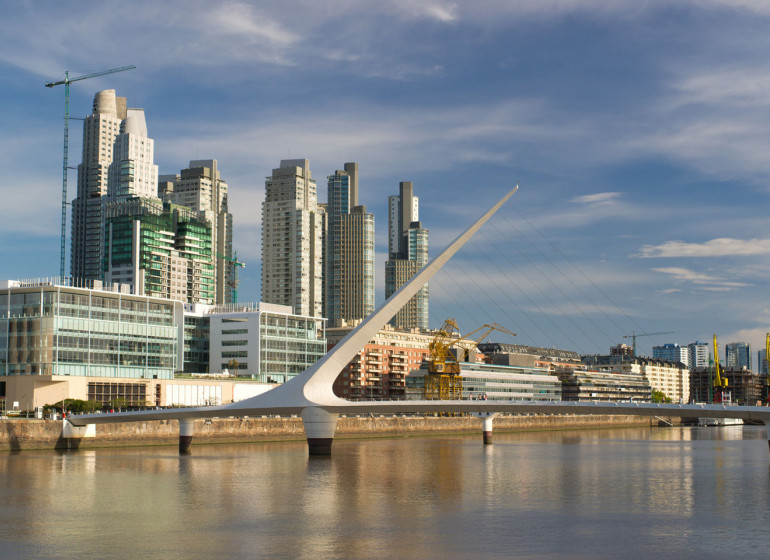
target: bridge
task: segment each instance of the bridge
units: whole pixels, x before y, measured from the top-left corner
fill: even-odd
[[[444,413],[472,413],[482,419],[485,443],[491,443],[494,418],[502,413],[526,414],[621,415],[648,416],[735,418],[761,422],[770,427],[770,408],[758,406],[695,405],[624,402],[596,403],[560,401],[400,401],[354,402],[341,399],[333,393],[332,386],[339,373],[364,346],[398,311],[508,200],[518,190],[518,184],[462,233],[440,254],[431,261],[355,328],[338,344],[314,365],[287,382],[263,394],[241,401],[221,406],[137,411],[120,413],[79,415],[68,418],[63,424],[63,437],[76,440],[85,436],[89,425],[112,423],[177,419],[180,427],[179,453],[189,453],[193,435],[194,419],[220,416],[298,415],[303,420],[310,455],[330,455],[339,414]],[[768,443],[770,447],[770,428],[768,428]]]

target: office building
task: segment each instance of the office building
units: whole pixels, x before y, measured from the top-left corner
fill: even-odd
[[[212,307],[208,313],[210,338],[209,359],[209,373],[226,371],[232,376],[240,378],[246,377],[262,383],[276,384],[288,381],[312,365],[326,353],[325,318],[295,315],[291,307],[261,302],[246,304],[232,304]]]
[[[729,367],[733,367],[751,369],[751,351],[750,344],[745,342],[733,342],[725,344],[725,366]]]
[[[400,182],[399,195],[389,197],[389,257],[385,267],[385,297],[389,297],[421,269],[428,261],[428,230],[423,228],[419,218],[419,210],[418,197],[413,195],[413,186],[411,182]],[[429,288],[427,284],[393,317],[390,324],[396,328],[403,329],[416,328],[427,329],[429,322]]]
[[[147,137],[147,129],[143,110],[127,108],[126,98],[116,97],[114,90],[104,90],[96,94],[93,105],[93,113],[84,119],[82,163],[78,167],[77,195],[72,204],[72,227],[70,275],[81,280],[101,280],[103,272],[104,238],[103,208],[106,200],[119,201],[134,197],[155,197],[157,193],[157,167],[153,162],[153,140]]]
[[[290,306],[296,315],[322,317],[323,308],[323,229],[325,222],[322,209],[317,202],[316,183],[312,180],[308,159],[283,160],[265,183],[265,198],[262,208],[262,298],[264,302]]]
[[[659,346],[652,346],[653,358],[659,360],[664,360],[672,362],[679,362],[687,366],[689,365],[689,348],[680,346],[679,344],[674,343],[670,343]]]
[[[366,207],[358,204],[358,163],[346,163],[343,169],[328,177],[328,203],[326,207],[326,236],[324,246],[324,316],[334,325],[349,321],[362,320],[374,310],[374,216],[366,211]]]
[[[7,281],[0,284],[0,366],[3,375],[163,378],[172,378],[182,350],[177,346],[178,328],[182,315],[182,304],[174,301],[102,289],[102,283],[96,280],[94,289],[78,288],[41,279],[26,281]]]
[[[188,168],[175,175],[163,175],[159,177],[158,194],[165,202],[169,202],[189,208],[204,217],[211,225],[211,263],[214,274],[214,302],[220,304],[232,302],[235,285],[235,266],[232,245],[232,216],[228,210],[228,183],[221,178],[216,159],[190,161]]]

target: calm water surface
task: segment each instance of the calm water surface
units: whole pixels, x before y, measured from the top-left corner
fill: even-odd
[[[193,446],[193,456],[178,457],[174,448],[87,450],[74,453],[30,452],[0,454],[0,558],[184,558],[188,559],[233,558],[654,558],[658,559],[767,558],[770,553],[770,460],[764,427],[599,430],[495,435],[495,446],[483,447],[480,435],[402,439],[335,441],[332,458],[308,458],[305,443],[281,443]]]

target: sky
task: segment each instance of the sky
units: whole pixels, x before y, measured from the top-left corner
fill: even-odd
[[[433,256],[515,184],[521,187],[496,218],[431,283],[431,325],[437,327],[454,316],[465,333],[492,321],[517,333],[515,340],[493,335],[493,340],[603,354],[633,333],[671,333],[638,337],[638,354],[650,356],[652,344],[710,341],[750,341],[755,358],[770,328],[766,287],[770,271],[770,227],[767,220],[770,171],[770,2],[743,0],[530,0],[420,1],[397,0],[112,2],[6,1],[0,23],[0,166],[1,280],[59,275],[64,89],[42,87],[47,82],[133,64],[137,69],[71,84],[70,112],[75,118],[88,115],[95,92],[112,88],[133,107],[143,107],[160,174],[176,173],[194,159],[215,158],[229,187],[235,248],[247,267],[241,270],[240,301],[260,300],[260,233],[264,180],[283,158],[308,158],[321,201],[326,201],[326,177],[351,160],[360,165],[360,202],[376,215],[377,303],[383,300],[384,262],[387,257],[387,196],[397,194],[399,181],[412,180]],[[81,161],[82,125],[75,119],[70,128],[70,167]],[[75,197],[77,171],[69,171],[68,199]]]

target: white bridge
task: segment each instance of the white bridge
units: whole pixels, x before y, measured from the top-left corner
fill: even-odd
[[[74,415],[64,425],[63,437],[74,439],[84,436],[89,424],[178,419],[180,427],[179,453],[188,453],[192,441],[194,420],[198,418],[271,415],[301,415],[311,455],[330,454],[339,414],[366,414],[463,412],[476,414],[483,420],[484,442],[490,444],[494,417],[502,413],[527,414],[637,415],[642,416],[735,418],[758,421],[770,426],[770,407],[753,406],[695,405],[624,402],[596,403],[560,401],[404,401],[352,402],[341,399],[333,394],[332,385],[341,371],[366,344],[397,312],[478,230],[517,190],[518,186],[509,192],[435,258],[354,329],[326,355],[301,374],[270,391],[243,401],[216,407],[152,410],[107,414]],[[770,427],[767,441],[770,445]]]

